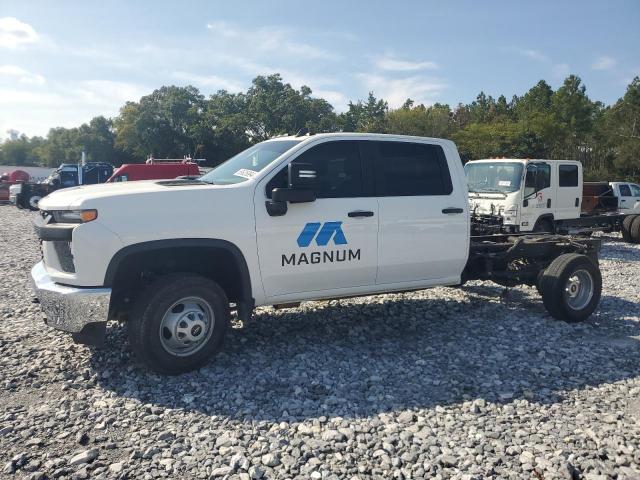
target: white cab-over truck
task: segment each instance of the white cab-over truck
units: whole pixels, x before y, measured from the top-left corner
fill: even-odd
[[[470,279],[487,279],[506,286],[525,284],[537,286],[551,316],[569,321],[582,321],[597,308],[602,287],[597,258],[599,242],[594,239],[571,240],[553,235],[471,237],[465,173],[455,145],[448,140],[371,134],[323,134],[314,136],[282,137],[262,142],[233,157],[198,180],[147,181],[77,187],[54,192],[40,201],[34,227],[42,242],[43,260],[32,269],[33,283],[49,326],[71,333],[79,343],[97,343],[103,339],[108,318],[127,322],[130,344],[141,359],[157,372],[175,374],[199,367],[221,348],[231,311],[247,322],[255,306],[284,306],[306,301],[421,289],[434,286],[459,285]]]
[[[640,186],[626,182],[583,182],[582,165],[579,161],[538,159],[504,159],[477,160],[468,162],[464,167],[468,182],[469,200],[472,222],[472,233],[482,234],[495,233],[555,232],[562,233],[572,233],[600,231],[622,231],[626,241],[640,242],[640,220],[638,220],[637,234],[633,235],[632,223],[640,212]]]

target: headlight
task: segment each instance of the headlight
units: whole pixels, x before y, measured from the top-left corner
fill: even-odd
[[[87,209],[85,210],[68,210],[52,211],[53,217],[56,223],[86,223],[94,220],[97,218],[98,214],[97,210],[93,209]]]
[[[516,205],[511,205],[506,209],[504,213],[507,215],[516,215],[518,210],[518,206]]]

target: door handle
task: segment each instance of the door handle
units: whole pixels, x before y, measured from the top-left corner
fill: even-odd
[[[551,199],[547,199],[547,208],[551,208]]]
[[[352,211],[348,213],[348,216],[352,218],[365,217],[372,217],[375,213],[371,211],[367,211],[357,210],[356,211]]]
[[[442,210],[442,213],[445,214],[460,214],[464,212],[463,208],[459,208],[451,207],[450,208],[446,208]]]

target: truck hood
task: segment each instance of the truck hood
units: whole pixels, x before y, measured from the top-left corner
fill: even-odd
[[[173,192],[181,192],[205,189],[227,189],[235,185],[212,185],[195,181],[165,180],[151,180],[149,181],[138,181],[81,186],[62,189],[53,192],[39,201],[39,208],[43,210],[59,210],[79,208],[92,208],[93,204],[112,197],[120,197],[134,202],[134,197]]]

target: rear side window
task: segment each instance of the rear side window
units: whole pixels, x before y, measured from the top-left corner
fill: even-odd
[[[621,196],[629,197],[632,196],[630,187],[627,185],[620,185],[619,188]]]
[[[436,195],[449,195],[453,190],[450,174],[444,153],[441,146],[416,143],[402,142],[376,142],[378,147],[378,154],[375,160],[376,194],[380,196],[413,196]]]
[[[630,184],[630,187],[632,191],[632,195],[635,197],[640,197],[640,186],[634,184]]]
[[[559,165],[559,187],[578,187],[578,167],[575,165]]]
[[[357,141],[334,141],[320,144],[303,153],[292,162],[295,163],[310,163],[316,172],[316,197],[321,198],[363,197],[363,176],[362,165]]]

